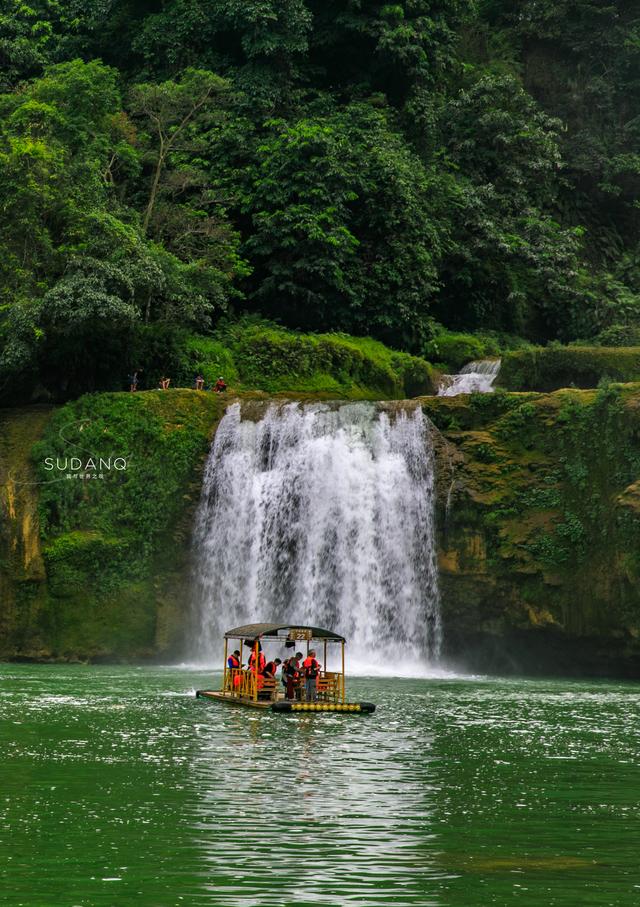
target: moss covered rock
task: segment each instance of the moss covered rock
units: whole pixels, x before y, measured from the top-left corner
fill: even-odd
[[[47,414],[47,420],[38,423],[33,414],[5,413],[12,435],[23,418],[31,425],[30,443],[21,451],[31,478],[40,574],[22,583],[16,563],[6,565],[3,582],[13,590],[11,598],[3,600],[0,616],[6,631],[1,636],[0,656],[45,659],[103,659],[164,657],[175,651],[184,630],[187,607],[185,583],[189,570],[189,540],[194,511],[199,495],[203,462],[226,401],[217,396],[183,389],[132,394],[99,394],[87,396]],[[9,524],[5,513],[5,535]]]
[[[445,613],[445,637],[450,655],[461,655],[478,669],[640,674],[640,498],[637,487],[640,476],[640,390],[630,386],[589,391],[559,391],[552,394],[497,394],[490,398],[448,398],[424,401],[424,409],[437,427],[441,575]]]
[[[418,357],[392,350],[381,343],[370,338],[358,338],[344,334],[307,334],[295,333],[261,323],[241,323],[228,332],[225,339],[231,349],[240,389],[256,388],[271,393],[317,393],[337,398],[362,399],[398,399],[437,392],[438,375],[429,363]]]
[[[33,445],[44,432],[53,412],[50,407],[32,407],[22,410],[0,410],[0,657],[16,651],[26,644],[39,646],[41,642],[34,627],[35,617],[42,608],[45,596],[45,568],[42,552],[39,520],[37,476],[30,456]]]
[[[443,365],[449,373],[458,372],[462,366],[471,361],[481,359],[487,355],[487,344],[479,337],[467,333],[445,332],[438,335],[425,346],[424,354],[429,360]]]

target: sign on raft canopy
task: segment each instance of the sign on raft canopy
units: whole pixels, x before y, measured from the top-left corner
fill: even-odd
[[[246,625],[229,630],[224,635],[226,639],[247,639],[270,638],[281,638],[282,631],[286,631],[289,639],[326,639],[344,642],[344,637],[330,630],[321,628],[286,624],[266,623],[255,623]]]

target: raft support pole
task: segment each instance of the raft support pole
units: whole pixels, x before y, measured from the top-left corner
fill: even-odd
[[[253,699],[257,702],[258,698],[258,671],[259,663],[258,665],[259,653],[259,642],[256,638],[254,646],[254,672],[255,676],[254,681],[255,684],[254,689]]]

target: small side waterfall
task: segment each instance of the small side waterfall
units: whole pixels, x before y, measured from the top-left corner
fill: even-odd
[[[422,673],[438,655],[441,635],[434,523],[434,467],[430,429],[420,408],[385,410],[373,404],[301,405],[295,403],[269,407],[259,421],[243,420],[239,403],[231,405],[218,428],[206,468],[195,533],[197,564],[195,590],[196,656],[210,662],[219,659],[218,643],[224,629],[260,620],[290,622],[334,628],[348,637],[351,669],[380,669],[394,673]]]
[[[460,394],[479,393],[490,393],[494,390],[493,385],[498,375],[502,360],[496,359],[494,360],[483,360],[473,361],[464,366],[457,375],[443,375],[441,385],[438,391],[438,396],[455,396]]]

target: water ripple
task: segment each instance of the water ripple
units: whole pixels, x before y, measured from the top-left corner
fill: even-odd
[[[476,907],[516,902],[526,906],[637,905],[640,801],[638,775],[640,688],[632,684],[474,680],[353,679],[352,695],[379,703],[375,716],[260,714],[194,699],[191,691],[207,683],[207,677],[186,669],[159,669],[2,666],[0,670],[0,843],[2,850],[0,905],[57,905],[235,907],[317,905]]]

